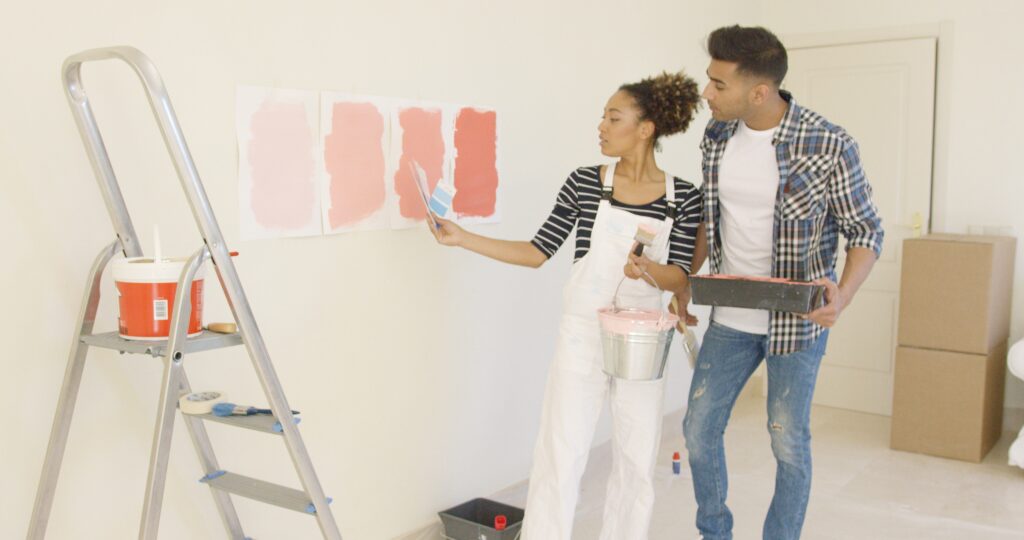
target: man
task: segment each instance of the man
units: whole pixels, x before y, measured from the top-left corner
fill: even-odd
[[[698,505],[697,527],[705,540],[732,539],[733,518],[726,504],[727,482],[723,434],[737,396],[763,358],[768,366],[768,428],[777,465],[775,492],[763,527],[763,538],[775,540],[799,538],[812,484],[809,421],[811,399],[829,331],[868,275],[882,248],[883,230],[860,161],[857,143],[841,128],[796,103],[792,96],[779,88],[787,71],[787,53],[779,39],[766,29],[734,26],[715,30],[708,39],[710,81],[703,93],[713,116],[706,129],[703,141],[704,206],[701,241],[693,268],[699,268],[705,252],[711,257],[711,272],[811,281],[825,286],[826,304],[805,316],[779,312],[715,307],[697,362],[683,426]],[[835,267],[839,234],[846,238],[846,262],[837,285]]]

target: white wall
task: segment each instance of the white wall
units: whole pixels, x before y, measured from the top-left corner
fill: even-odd
[[[0,538],[24,535],[86,274],[94,255],[114,236],[59,84],[60,65],[65,56],[86,48],[129,43],[145,51],[160,67],[228,243],[242,252],[236,263],[291,403],[303,412],[302,432],[347,539],[387,539],[429,522],[438,510],[526,478],[571,250],[565,249],[541,271],[512,268],[434,245],[425,231],[378,232],[282,241],[238,242],[234,88],[240,84],[332,90],[495,106],[501,113],[503,222],[477,230],[494,236],[527,239],[545,217],[566,174],[576,166],[599,162],[595,129],[604,101],[618,85],[664,69],[686,68],[699,75],[706,65],[701,41],[710,29],[736,21],[750,23],[754,0],[729,0],[712,5],[659,0],[626,5],[618,2],[359,2],[140,2],[113,0],[92,3],[47,1],[6,5],[0,27],[0,227],[8,233],[0,272],[2,363],[0,402],[8,413],[0,453],[7,470],[0,496]],[[125,538],[136,534],[161,369],[159,360],[96,351],[90,354],[49,530],[51,538]],[[200,242],[136,80],[120,63],[86,65],[85,80],[138,230],[148,250],[152,225],[160,224],[165,253],[188,254]],[[200,470],[179,420],[173,445],[161,531],[164,538],[212,538],[222,533],[206,488],[196,483]],[[297,486],[281,441],[216,425],[209,427],[224,468]],[[263,403],[258,385],[241,350],[192,356],[185,361],[195,389],[226,389],[240,402]],[[237,504],[248,533],[261,538],[316,538],[313,519],[242,500]],[[699,181],[699,137],[703,114],[690,133],[667,142],[660,163],[673,172]],[[677,355],[666,409],[682,407],[687,380]],[[206,321],[229,319],[228,311],[210,279]],[[101,329],[113,330],[116,317],[108,282],[100,312]]]
[[[1018,96],[1024,84],[1024,73],[1020,68],[1019,22],[1024,16],[1024,4],[1018,0],[907,0],[903,1],[867,0],[853,3],[834,0],[787,0],[783,5],[761,1],[760,22],[780,35],[799,35],[811,33],[839,34],[844,32],[945,23],[949,25],[950,35],[940,37],[939,55],[950,54],[951,58],[940,58],[940,80],[949,80],[948,96],[939,98],[937,114],[948,121],[939,135],[935,188],[933,192],[933,230],[938,232],[967,233],[970,226],[1011,227],[1016,235],[1024,234],[1024,213],[1020,210],[1024,195],[1024,173],[1018,162],[1021,144],[1019,121],[1024,118],[1024,105]],[[1024,241],[1019,240],[1012,305],[1011,344],[1024,336],[1024,263],[1018,255],[1024,250]],[[1024,408],[1024,382],[1008,375],[1005,406],[1017,409]]]

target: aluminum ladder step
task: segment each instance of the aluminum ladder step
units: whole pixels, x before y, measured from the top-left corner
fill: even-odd
[[[123,353],[146,354],[155,357],[162,357],[166,356],[168,345],[168,340],[135,340],[123,338],[116,332],[80,336],[81,342],[89,346],[116,350]],[[198,335],[187,339],[183,352],[187,354],[240,345],[244,342],[239,333],[227,334],[216,333],[204,330]]]
[[[256,479],[242,475],[225,471],[217,471],[200,479],[200,482],[206,483],[215,489],[287,509],[309,514],[315,514],[316,512],[309,496],[303,491]],[[328,498],[328,504],[332,500]]]
[[[197,414],[195,415],[185,415],[186,417],[193,417],[208,421],[216,422],[257,431],[278,435],[282,434],[283,427],[275,416],[263,414],[223,416],[223,417],[210,414]],[[298,417],[293,417],[295,425],[302,420]]]

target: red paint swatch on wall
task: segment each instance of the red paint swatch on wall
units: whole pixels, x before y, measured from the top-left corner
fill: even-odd
[[[442,134],[442,111],[412,107],[401,109],[398,114],[399,123],[402,129],[402,151],[395,177],[395,192],[399,195],[398,203],[401,216],[411,219],[426,219],[426,212],[410,171],[410,161],[415,160],[426,173],[428,186],[432,190],[444,175],[444,164],[445,146]]]
[[[327,216],[330,229],[335,229],[356,224],[377,212],[384,206],[386,199],[385,176],[385,158],[382,140],[385,125],[383,116],[375,105],[367,103],[339,102],[333,104],[332,111],[331,132],[324,138],[324,152],[325,168],[330,177],[329,190],[330,207]]]
[[[248,143],[249,164],[251,172],[251,206],[256,222],[265,227],[293,230],[308,226],[318,204],[316,191],[314,155],[311,151],[315,143],[315,136],[310,126],[304,103],[280,102],[267,100],[253,113],[251,119],[251,137]]]
[[[455,122],[454,142],[456,153],[453,176],[456,192],[452,207],[456,214],[462,217],[489,217],[495,214],[498,179],[496,164],[496,147],[497,143],[496,122],[496,112],[480,110],[472,108],[463,108],[459,112]]]

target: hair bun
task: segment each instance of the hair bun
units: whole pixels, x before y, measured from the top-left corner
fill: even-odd
[[[685,131],[692,121],[702,101],[697,83],[683,72],[683,70],[675,73],[664,72],[636,83],[623,85],[620,89],[629,93],[633,96],[642,112],[642,118],[651,120],[656,127],[655,139]]]

